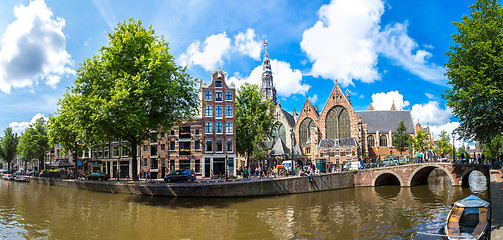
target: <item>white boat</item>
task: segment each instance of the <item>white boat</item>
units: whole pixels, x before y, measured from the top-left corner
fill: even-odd
[[[480,239],[483,237],[489,226],[489,202],[485,201],[474,195],[472,195],[462,200],[456,201],[448,215],[445,225],[445,233],[449,239]]]

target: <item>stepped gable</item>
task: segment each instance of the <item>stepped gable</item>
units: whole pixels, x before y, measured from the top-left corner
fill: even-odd
[[[333,107],[337,106],[341,106],[345,108],[348,112],[350,116],[351,137],[356,138],[358,137],[358,117],[355,112],[350,103],[346,97],[337,83],[335,83],[331,93],[328,98],[326,102],[319,118],[317,125],[320,130],[322,134],[323,138],[326,138],[326,129],[325,127],[326,117],[328,113]]]
[[[368,133],[375,133],[378,131],[381,133],[387,133],[390,131],[396,131],[396,129],[399,125],[401,121],[404,121],[405,126],[407,129],[407,133],[414,134],[415,132],[415,128],[409,111],[399,110],[376,110],[374,111],[357,111],[356,114],[362,118],[362,122],[367,124]]]

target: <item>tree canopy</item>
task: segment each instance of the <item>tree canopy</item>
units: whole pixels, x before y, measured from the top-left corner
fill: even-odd
[[[101,47],[100,54],[82,62],[78,70],[75,85],[72,89],[72,95],[79,95],[81,107],[85,109],[79,116],[80,120],[80,129],[87,131],[85,138],[96,142],[117,139],[127,140],[131,150],[133,179],[137,180],[137,146],[149,137],[149,130],[161,128],[168,129],[176,122],[189,119],[195,115],[199,103],[196,86],[196,81],[185,72],[185,68],[177,66],[173,57],[168,51],[168,46],[163,37],[157,37],[151,27],[145,29],[140,22],[131,19],[127,22],[120,23],[109,36],[108,46]]]
[[[421,131],[416,132],[416,136],[412,139],[414,141],[412,141],[414,149],[417,152],[426,152],[429,148],[429,143],[428,141],[429,137],[429,133],[425,132],[427,131],[419,130]]]
[[[246,156],[248,162],[250,157],[260,160],[265,158],[267,151],[265,141],[271,138],[274,129],[276,125],[276,121],[273,114],[273,103],[267,99],[263,102],[262,95],[257,85],[251,85],[246,83],[239,88],[236,98],[236,126],[237,152],[242,155]]]
[[[395,132],[393,132],[394,135],[393,140],[393,144],[395,147],[400,153],[400,155],[410,147],[411,141],[411,136],[407,133],[407,129],[404,123],[404,121],[401,121]]]
[[[12,162],[16,155],[18,142],[18,138],[16,134],[14,133],[13,132],[11,127],[7,127],[4,131],[4,135],[0,140],[0,158],[4,160],[8,165],[8,166],[9,171],[11,166],[10,163]]]
[[[17,150],[21,159],[25,162],[31,161],[35,159],[38,160],[39,170],[43,169],[44,158],[47,150],[49,149],[49,140],[47,130],[47,124],[45,119],[42,117],[37,119],[35,123],[29,125],[29,127],[21,134]]]
[[[452,85],[443,97],[448,100],[447,105],[453,109],[453,114],[461,121],[458,130],[461,137],[487,143],[495,136],[503,133],[503,10],[497,0],[479,0],[470,7],[470,16],[464,15],[461,22],[454,23],[457,28],[458,33],[451,36],[454,43],[447,52],[448,60],[446,67],[446,75],[449,79],[448,84]]]
[[[437,154],[442,156],[444,157],[449,156],[452,152],[453,148],[451,144],[450,143],[450,139],[448,134],[446,131],[442,130],[439,136],[439,138],[436,142],[434,150]]]

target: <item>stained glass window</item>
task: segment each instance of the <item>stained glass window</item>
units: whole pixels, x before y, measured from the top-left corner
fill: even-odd
[[[326,139],[337,138],[350,138],[351,136],[350,118],[349,113],[344,107],[340,106],[336,106],[329,110],[327,114],[325,125],[326,129]]]
[[[314,122],[311,118],[305,118],[302,122],[300,126],[299,137],[300,144],[302,147],[307,146],[307,143],[311,136],[311,131],[310,133],[311,128],[316,126]]]
[[[375,139],[373,135],[369,135],[367,138],[367,143],[369,148],[371,148],[375,147]]]
[[[380,144],[378,144],[382,147],[386,147],[388,146],[387,142],[387,138],[386,135],[381,135],[379,141]]]

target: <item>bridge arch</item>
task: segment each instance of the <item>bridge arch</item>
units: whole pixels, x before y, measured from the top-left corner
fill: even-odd
[[[401,186],[404,186],[401,177],[396,173],[392,171],[386,170],[375,176],[373,180],[372,181],[372,186],[391,185],[396,185],[397,183]]]
[[[457,183],[451,173],[444,167],[440,165],[435,164],[431,164],[416,168],[410,175],[407,186],[412,186],[424,184],[427,184],[428,177],[434,169],[439,169],[446,173],[450,180],[452,185],[457,185]]]
[[[478,171],[482,173],[485,177],[486,178],[486,182],[489,183],[490,181],[490,177],[486,175],[487,174],[483,171],[476,168],[468,168],[462,173],[459,179],[459,181],[458,185],[465,186],[469,186],[469,175],[474,171]]]

